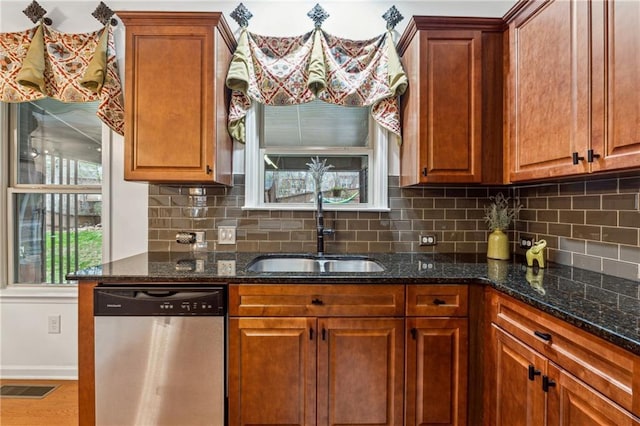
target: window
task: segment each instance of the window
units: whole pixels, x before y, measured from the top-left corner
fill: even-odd
[[[12,131],[10,137],[8,205],[7,209],[9,234],[8,254],[9,262],[9,282],[17,284],[64,284],[66,273],[102,263],[102,123],[96,116],[97,103],[63,103],[50,98],[36,101],[9,105],[9,127]]]
[[[370,119],[370,107],[342,107],[317,100],[306,104],[287,106],[275,106],[257,105],[247,115],[246,165],[245,169],[246,187],[245,208],[266,209],[314,209],[315,185],[306,165],[316,156],[333,167],[325,174],[321,187],[326,210],[384,210],[388,209],[387,194],[387,131]]]

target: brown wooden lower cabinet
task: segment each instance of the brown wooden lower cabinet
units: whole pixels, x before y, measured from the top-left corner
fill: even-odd
[[[494,325],[492,325],[492,335],[496,348],[495,380],[495,392],[493,396],[493,417],[490,424],[509,426],[513,425],[584,426],[639,426],[640,421],[627,411],[586,384]]]
[[[406,371],[406,402],[405,425],[467,425],[468,339],[468,320],[464,318],[407,318]]]
[[[316,412],[315,396],[316,390],[316,339],[311,334],[316,327],[316,318],[285,318],[229,318],[229,358],[228,362],[229,382],[229,425],[261,424],[266,425],[300,425],[315,424]]]
[[[402,425],[404,320],[397,318],[319,318],[312,317],[275,318],[239,318],[229,319],[229,425]]]
[[[580,330],[510,298],[493,293],[490,297],[489,312],[489,337],[485,367],[485,417],[487,424],[505,426],[521,425],[574,426],[640,426],[640,419],[629,411],[637,396],[634,367],[640,364],[635,356],[593,336],[589,336]]]
[[[232,426],[249,425],[459,425],[640,426],[640,357],[488,287],[482,290],[483,300],[470,296],[467,285],[430,286],[406,285],[388,285],[364,286],[354,285],[299,285],[293,286],[229,285],[228,424]],[[93,332],[93,282],[82,282],[79,293],[79,425],[94,425]]]
[[[545,399],[541,387],[541,374],[547,374],[547,360],[533,350],[512,337],[494,325],[491,325],[491,342],[495,351],[495,367],[486,369],[493,383],[491,394],[490,420],[490,424],[509,426],[514,425],[544,425],[545,407]]]
[[[550,362],[548,375],[556,383],[548,391],[548,409],[547,424],[551,426],[559,425],[563,426],[578,425],[583,426],[600,425],[623,426],[640,426],[640,420],[589,386],[564,370]]]

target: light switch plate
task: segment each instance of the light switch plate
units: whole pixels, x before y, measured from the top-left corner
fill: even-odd
[[[236,226],[218,226],[218,244],[236,244]]]

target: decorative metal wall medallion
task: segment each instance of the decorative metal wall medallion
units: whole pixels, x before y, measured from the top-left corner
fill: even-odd
[[[104,25],[106,25],[109,21],[115,12],[110,9],[102,0],[92,14],[92,16],[98,20],[98,21]],[[115,19],[111,20],[111,25],[116,25],[117,21]]]
[[[238,23],[241,28],[247,28],[249,21],[253,16],[251,12],[241,3],[231,12],[230,16]]]
[[[393,6],[389,9],[388,9],[382,17],[387,23],[387,29],[390,30],[395,28],[396,24],[403,20],[404,18],[399,12],[395,6]]]
[[[312,10],[308,12],[307,16],[314,21],[316,28],[318,28],[322,25],[323,21],[327,19],[330,15],[318,4],[316,4]]]
[[[27,8],[22,11],[33,23],[35,23],[41,20],[47,12],[36,0],[33,0],[31,4]],[[48,23],[46,19],[45,22],[48,26],[51,22],[51,20],[47,18]]]

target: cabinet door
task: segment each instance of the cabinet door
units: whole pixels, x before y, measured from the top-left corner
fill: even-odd
[[[548,389],[548,426],[569,426],[573,425],[588,426],[640,426],[640,420],[604,396],[573,376],[552,363],[549,363],[549,376],[556,384]]]
[[[407,318],[406,369],[406,408],[405,421],[407,425],[467,425],[468,337],[468,324],[466,318]]]
[[[490,424],[505,426],[522,425],[532,426],[539,425],[545,425],[545,394],[542,390],[542,375],[547,374],[547,360],[536,352],[512,337],[494,325],[491,325],[491,343],[495,352],[494,369],[487,372],[491,377],[493,388],[489,397],[490,403],[489,412]]]
[[[219,13],[121,12],[120,16],[126,26],[125,85],[126,118],[125,123],[125,179],[166,182],[210,182],[215,181],[230,184],[232,142],[226,131],[225,95],[223,75],[231,58],[231,51],[216,25],[222,25],[223,19]]]
[[[482,31],[466,31],[426,30],[420,32],[409,45],[403,57],[407,70],[409,85],[407,93],[403,97],[403,144],[401,148],[401,186],[433,182],[473,183],[481,181],[482,93],[482,58],[481,53]]]
[[[601,157],[594,159],[592,166],[593,171],[640,167],[640,98],[638,94],[640,90],[640,34],[637,29],[640,25],[640,2],[634,1],[606,0],[593,1],[594,49],[594,86],[593,151]]]
[[[510,177],[512,181],[554,177],[588,172],[588,162],[582,159],[574,166],[572,159],[573,152],[584,158],[590,142],[590,19],[590,2],[579,0],[552,0],[539,7],[541,2],[530,2],[529,8],[511,23],[509,28],[510,48],[507,109],[509,124],[509,143],[511,167]]]
[[[403,375],[404,319],[370,319],[322,318],[317,321],[320,332],[318,344],[318,425],[401,425],[403,416]]]
[[[316,425],[316,318],[229,318],[229,424],[234,426],[247,425]]]

